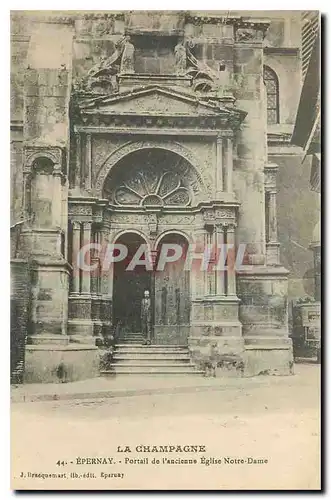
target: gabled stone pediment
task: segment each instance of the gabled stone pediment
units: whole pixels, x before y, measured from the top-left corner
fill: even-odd
[[[81,116],[87,118],[95,115],[109,117],[131,116],[170,117],[210,117],[221,118],[224,123],[232,119],[242,121],[246,114],[235,109],[228,109],[224,107],[215,99],[202,98],[193,93],[180,91],[153,85],[154,86],[140,87],[110,96],[96,96],[80,100],[79,105]]]

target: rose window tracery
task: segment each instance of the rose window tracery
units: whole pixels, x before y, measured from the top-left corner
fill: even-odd
[[[130,155],[130,158],[124,158],[121,164],[117,166],[117,172],[110,176],[106,183],[104,190],[104,194],[113,204],[121,206],[160,207],[183,206],[187,206],[191,205],[193,196],[197,189],[198,182],[191,166],[186,160],[168,151],[149,150],[147,151],[140,151],[134,154]]]
[[[144,172],[139,172],[135,177],[123,183],[120,187],[115,190],[114,200],[116,204],[123,205],[161,206],[168,205],[190,205],[190,194],[187,188],[182,185],[182,181],[177,174],[170,172],[163,172],[161,175],[154,172]]]

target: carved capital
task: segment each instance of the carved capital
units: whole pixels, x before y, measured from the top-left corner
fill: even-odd
[[[86,230],[86,232],[91,231],[92,226],[92,222],[90,221],[84,221],[81,223],[82,225],[84,233]]]
[[[227,231],[227,233],[234,233],[236,228],[236,223],[230,222],[229,223],[225,223],[224,225]]]
[[[264,170],[265,178],[265,188],[268,193],[272,190],[276,188],[276,183],[277,185],[276,178],[278,169],[278,165],[274,163],[269,163],[265,166]]]

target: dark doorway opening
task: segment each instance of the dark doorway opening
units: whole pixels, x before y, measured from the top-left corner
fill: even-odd
[[[134,233],[125,233],[115,242],[125,245],[128,249],[128,255],[126,259],[115,263],[114,267],[113,300],[113,317],[116,336],[116,340],[119,341],[129,334],[141,332],[141,302],[145,290],[149,290],[152,297],[151,285],[152,283],[152,271],[147,271],[145,265],[136,266],[132,271],[126,269],[141,245],[146,245],[145,239]],[[142,255],[141,259],[145,258]]]

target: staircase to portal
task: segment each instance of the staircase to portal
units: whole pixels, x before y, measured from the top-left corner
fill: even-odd
[[[187,346],[183,345],[157,345],[153,344],[149,345],[144,344],[145,339],[141,333],[127,333],[118,339],[118,343],[116,344],[112,363],[110,369],[101,372],[102,375],[164,375],[178,376],[181,375],[202,375],[203,371],[198,371],[191,362],[189,350]]]

